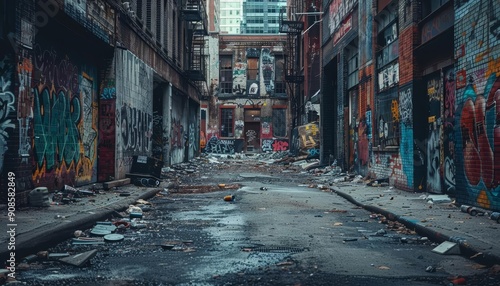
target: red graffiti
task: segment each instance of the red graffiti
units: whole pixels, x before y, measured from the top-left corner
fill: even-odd
[[[273,151],[287,151],[289,146],[287,141],[285,141],[275,140],[272,146],[273,146]]]
[[[488,99],[486,105],[486,111],[494,107],[496,112],[495,124],[493,133],[494,143],[494,152],[493,156],[495,165],[494,168],[495,172],[494,173],[493,186],[495,187],[500,185],[500,77],[495,82],[493,86],[488,95]]]
[[[491,148],[486,130],[486,122],[485,118],[486,104],[484,97],[478,94],[474,103],[470,97],[463,105],[461,123],[462,136],[464,141],[464,160],[465,174],[472,185],[477,185],[482,177],[484,183],[487,188],[492,188],[499,183],[494,181],[493,152]],[[500,136],[495,134],[494,140],[495,144],[494,146],[499,145]],[[495,153],[499,151],[497,149]],[[498,110],[497,115],[498,118]]]

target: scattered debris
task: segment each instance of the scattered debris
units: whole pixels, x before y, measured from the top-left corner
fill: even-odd
[[[279,266],[290,266],[296,264],[292,261],[283,261],[285,262],[280,262],[275,265]]]
[[[500,213],[498,212],[492,212],[489,217],[491,220],[495,220],[498,223],[500,223]]]
[[[426,201],[429,203],[436,204],[447,203],[451,203],[452,201],[449,197],[448,195],[429,195],[426,197]]]
[[[432,273],[436,271],[436,268],[433,266],[429,266],[424,270],[427,272]]]
[[[52,260],[58,260],[58,259],[70,256],[70,254],[66,252],[67,253],[49,253],[47,257],[47,259]]]
[[[62,262],[79,267],[83,266],[91,259],[97,254],[97,249],[95,249],[89,251],[73,255],[59,259]]]
[[[391,268],[387,266],[379,266],[378,269],[383,270],[388,270]]]
[[[45,187],[39,187],[30,191],[28,199],[29,203],[30,206],[35,207],[50,207],[50,202],[48,194],[48,189]]]
[[[73,238],[72,240],[72,244],[77,245],[91,245],[100,244],[104,244],[104,242],[103,238],[98,237],[100,238],[94,237],[95,238],[85,237],[80,237],[76,238]]]
[[[433,249],[432,248],[432,252],[438,253],[441,254],[460,254],[460,249],[458,244],[454,242],[449,241],[445,241],[439,245]]]
[[[228,195],[224,197],[224,201],[234,201],[236,196],[234,195]]]
[[[453,285],[466,285],[467,283],[466,279],[463,277],[459,277],[461,276],[454,278],[450,279],[450,281],[452,284]]]
[[[103,237],[105,241],[111,242],[115,242],[120,241],[124,239],[124,236],[120,234],[108,234]]]

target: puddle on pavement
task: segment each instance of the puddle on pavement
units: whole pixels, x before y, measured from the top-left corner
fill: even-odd
[[[186,220],[213,220],[215,226],[204,229],[216,241],[217,249],[212,250],[210,256],[202,257],[195,270],[190,271],[189,275],[194,281],[201,280],[218,275],[222,275],[241,272],[277,264],[295,251],[284,251],[280,252],[272,251],[264,252],[266,251],[245,252],[241,251],[241,246],[249,244],[249,238],[244,235],[245,220],[237,211],[237,204],[217,203],[211,205],[205,206],[199,210],[188,211],[173,214],[173,219]],[[243,190],[248,187],[244,187],[240,190]]]

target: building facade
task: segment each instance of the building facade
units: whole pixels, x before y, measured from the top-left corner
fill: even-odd
[[[209,101],[202,103],[202,113],[206,114],[206,126],[201,127],[205,130],[206,145],[203,151],[209,153],[232,154],[242,152],[262,152],[285,151],[289,150],[289,111],[288,100],[283,71],[284,60],[283,49],[284,44],[281,38],[275,35],[262,35],[258,36],[242,35],[220,35],[216,33],[210,33],[211,43],[210,60],[219,68],[211,71],[210,78],[212,95]]]
[[[220,18],[219,16],[220,21],[219,26],[220,24],[220,30],[222,33],[235,34],[240,34],[241,30],[242,16],[243,15],[242,10],[242,5],[243,0],[219,0],[220,14]]]
[[[404,190],[453,195],[458,202],[496,211],[500,209],[497,155],[499,143],[497,97],[497,56],[500,42],[497,36],[500,8],[491,1],[454,1],[448,0],[414,1],[364,0],[352,1],[323,0],[322,37],[322,65],[321,116],[320,120],[322,141],[321,159],[325,164],[335,158],[344,169],[353,170],[369,178],[387,179],[390,184]]]
[[[204,1],[118,1],[76,1],[70,0],[36,1],[1,1],[2,21],[0,33],[2,68],[0,74],[2,85],[1,95],[3,104],[2,120],[1,186],[2,200],[6,199],[7,173],[15,174],[18,204],[26,203],[26,192],[36,187],[46,187],[51,191],[59,190],[66,185],[74,186],[125,178],[136,161],[151,158],[163,166],[185,161],[199,154],[199,101],[207,91],[204,87],[204,41],[207,19]]]

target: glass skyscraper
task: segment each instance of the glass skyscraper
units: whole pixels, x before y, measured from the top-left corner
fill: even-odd
[[[243,0],[220,0],[220,21],[219,28],[222,33],[235,34],[240,34],[240,29],[242,18],[242,4]]]
[[[241,34],[279,34],[279,16],[281,7],[286,6],[287,2],[286,0],[243,0],[242,7]]]

